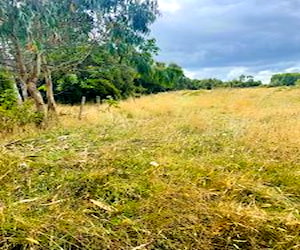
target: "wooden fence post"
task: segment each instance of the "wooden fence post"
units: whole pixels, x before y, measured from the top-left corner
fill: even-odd
[[[96,96],[96,102],[99,107],[100,107],[101,101],[101,100],[100,96]]]
[[[82,118],[83,108],[85,104],[86,100],[86,98],[87,97],[83,96],[81,102],[79,113],[78,118],[80,121]]]

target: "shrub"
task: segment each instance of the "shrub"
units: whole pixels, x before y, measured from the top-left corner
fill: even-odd
[[[17,104],[16,94],[14,90],[12,89],[7,89],[2,93],[0,95],[0,105],[3,109],[7,110],[10,109]]]
[[[40,123],[42,119],[41,114],[35,112],[33,103],[31,101],[27,101],[22,104],[23,105],[18,105],[14,102],[9,101],[9,99],[5,99],[5,100],[4,104],[1,104],[0,109],[0,131],[3,132],[10,132],[14,130],[16,128],[24,127],[25,125],[32,124],[40,124]],[[3,95],[4,94],[0,95],[0,101],[3,100]],[[9,94],[7,91],[4,95]]]

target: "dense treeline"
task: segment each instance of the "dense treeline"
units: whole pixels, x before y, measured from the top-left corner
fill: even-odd
[[[108,98],[121,99],[133,96],[139,96],[143,94],[150,94],[168,91],[189,89],[192,90],[204,89],[223,88],[229,87],[234,88],[254,87],[262,85],[261,81],[255,81],[253,76],[246,76],[242,75],[237,79],[229,81],[223,81],[216,79],[191,79],[185,76],[183,69],[175,63],[167,64],[153,61],[151,57],[147,63],[140,58],[126,63],[118,61],[116,57],[102,49],[98,49],[83,63],[73,71],[67,72],[62,72],[54,76],[54,82],[56,99],[60,102],[73,104],[80,102],[82,96],[86,96],[89,101],[95,100],[97,95],[104,99]],[[143,55],[138,56],[143,57]]]
[[[78,103],[82,96],[86,96],[88,100],[95,100],[96,96],[100,96],[102,100],[108,98],[120,99],[127,98],[131,96],[139,96],[143,94],[157,93],[178,88],[177,85],[189,80],[184,74],[182,68],[175,64],[171,64],[167,65],[163,63],[153,61],[153,55],[157,50],[154,40],[149,40],[144,45],[143,50],[136,51],[121,58],[115,51],[109,51],[107,46],[96,47],[90,55],[80,64],[71,70],[58,72],[53,75],[54,90],[56,98],[59,102],[66,103]]]
[[[82,96],[86,96],[89,101],[95,100],[98,95],[102,100],[107,98],[122,99],[132,96],[139,96],[143,94],[148,94],[168,91],[188,89],[192,90],[222,88],[239,88],[260,86],[263,83],[254,80],[253,76],[246,76],[242,75],[237,79],[229,81],[224,81],[217,79],[191,79],[185,76],[183,69],[179,66],[173,63],[167,64],[154,61],[149,54],[147,63],[145,60],[146,55],[136,54],[136,58],[126,61],[120,61],[119,57],[110,52],[104,47],[97,47],[82,63],[71,69],[56,72],[52,76],[54,95],[57,101],[61,103],[72,104],[79,103]],[[12,77],[6,72],[2,71],[2,75],[0,75],[0,84],[1,92],[11,96],[17,93],[13,88]],[[45,99],[46,95],[46,87],[45,80],[41,80],[37,85]]]
[[[192,89],[203,89],[224,88],[241,88],[256,87],[262,85],[262,83],[263,82],[254,80],[254,77],[249,75],[250,76],[241,75],[239,78],[228,81],[223,81],[218,79],[212,78],[208,79],[196,80],[191,80],[188,86],[186,86],[187,88]]]
[[[239,88],[260,86],[262,82],[254,80],[253,76],[242,75],[238,78],[230,81],[223,81],[216,79],[191,79],[185,76],[183,69],[175,63],[168,64],[154,61],[154,56],[159,52],[154,39],[149,39],[149,27],[159,14],[156,0],[134,1],[123,0],[109,1],[97,0],[93,1],[87,0],[74,1],[64,0],[57,1],[41,0],[34,1],[28,0],[16,1],[1,1],[0,24],[0,103],[3,109],[9,109],[14,105],[25,101],[30,97],[34,101],[37,111],[44,116],[51,111],[55,112],[57,100],[62,103],[74,104],[80,102],[81,96],[86,96],[88,100],[93,101],[98,95],[103,99],[110,98],[119,99],[146,94],[185,89],[210,89],[223,87]],[[279,74],[272,77],[270,86],[294,85],[300,81],[300,73]]]
[[[281,74],[277,74],[273,75],[271,79],[270,86],[292,86],[299,85],[300,81],[300,73],[283,73]]]

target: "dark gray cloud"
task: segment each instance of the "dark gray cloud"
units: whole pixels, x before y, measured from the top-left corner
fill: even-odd
[[[168,62],[176,62],[182,66],[191,74],[201,77],[214,76],[214,74],[222,78],[234,77],[234,70],[238,73],[242,70],[246,73],[261,74],[266,78],[267,73],[283,71],[296,70],[300,61],[300,0],[159,0],[163,14],[153,26],[153,35],[157,38],[161,51],[158,59]]]

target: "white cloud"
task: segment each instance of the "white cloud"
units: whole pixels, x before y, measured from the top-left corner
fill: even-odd
[[[255,76],[255,79],[260,80],[265,83],[269,83],[270,79],[273,74],[285,72],[300,72],[300,34],[294,31],[300,29],[300,0],[271,0],[267,1],[249,0],[158,0],[162,15],[153,26],[152,34],[156,39],[161,51],[156,60],[167,62],[175,62],[184,68],[187,76],[191,78],[218,78],[224,80],[229,80],[236,78],[242,74]]]
[[[276,74],[277,73],[279,72],[274,72],[270,70],[262,70],[264,71],[260,71],[255,74],[253,75],[255,75],[255,79],[258,80],[262,81],[265,84],[271,83],[270,82],[272,75]]]
[[[159,0],[158,2],[160,11],[165,12],[174,13],[180,10],[181,8],[181,6],[178,1],[174,0]]]
[[[184,70],[186,75],[192,79],[199,79],[212,78],[216,78],[224,80],[227,80],[227,77],[225,77],[231,69],[227,67],[208,67],[206,68],[196,69],[192,70],[190,69],[186,69]]]
[[[196,79],[198,76],[197,72],[188,70],[184,70],[185,75],[191,79]]]
[[[246,67],[214,67],[212,68],[204,68],[200,70],[185,70],[185,74],[190,78],[195,79],[216,78],[221,80],[226,81],[238,78],[241,74],[247,75],[251,75],[255,77],[255,80],[259,80],[266,84],[270,83],[270,80],[272,76],[273,75],[285,71],[283,72],[291,71],[291,69],[280,71],[265,70],[257,71],[253,69]],[[293,72],[298,72],[300,71],[300,67],[299,66],[298,70],[294,70]]]
[[[300,70],[300,65],[295,65],[295,66],[288,68],[283,71],[286,73],[292,73],[299,72]]]
[[[248,75],[249,69],[246,67],[233,67],[228,73],[226,77],[227,80],[238,78],[239,76],[245,74],[243,75]]]

